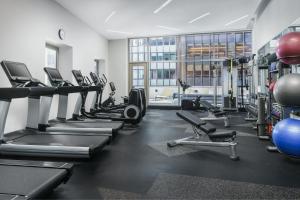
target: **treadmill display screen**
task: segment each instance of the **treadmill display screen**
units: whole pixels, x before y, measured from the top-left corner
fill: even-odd
[[[24,63],[8,62],[5,63],[5,64],[9,73],[12,77],[19,77],[26,78],[30,78],[32,77],[27,67]]]
[[[46,69],[49,75],[49,78],[56,81],[63,81],[63,79],[61,75],[58,70],[53,68],[54,69],[48,68]]]
[[[78,83],[81,84],[82,83],[84,79],[83,80],[83,76],[81,72],[82,71],[76,70],[74,70],[72,71],[75,78]]]

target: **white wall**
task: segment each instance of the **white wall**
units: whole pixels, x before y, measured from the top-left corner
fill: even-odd
[[[299,9],[300,7],[300,0],[272,0],[267,6],[260,16],[256,20],[254,24],[253,31],[253,52],[256,53],[258,49],[259,49],[281,32],[294,22],[294,21],[300,17]]]
[[[26,63],[33,76],[43,81],[45,78],[43,68],[45,64],[45,43],[50,42],[59,45],[67,45],[73,48],[73,66],[60,66],[60,68],[66,67],[71,68],[81,69],[84,74],[86,74],[93,70],[95,65],[94,60],[96,58],[108,60],[108,43],[106,39],[98,34],[54,1],[50,0],[0,0],[0,24],[1,28],[0,41],[0,60],[9,60],[22,62]],[[24,128],[26,123],[27,107],[27,99],[14,100],[11,106],[6,127],[6,132],[18,129]],[[0,81],[1,87],[11,86],[1,67],[0,72]],[[58,31],[62,27],[66,33],[66,37],[64,41],[59,40],[58,35]],[[72,95],[71,104],[74,105],[76,96]],[[56,110],[53,109],[51,116],[56,116]],[[68,117],[73,111],[69,109]],[[67,78],[71,77],[70,73]]]
[[[116,100],[121,100],[122,95],[123,96],[128,96],[128,40],[126,39],[123,39],[119,40],[110,40],[109,43],[108,48],[109,56],[109,66],[108,81],[110,82],[114,82],[117,90],[115,97],[116,97]],[[107,88],[109,87],[107,84]]]

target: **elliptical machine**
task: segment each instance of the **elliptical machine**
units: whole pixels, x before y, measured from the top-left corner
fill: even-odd
[[[86,99],[89,92],[93,91],[99,94],[103,90],[103,86],[97,85],[93,86],[93,82],[91,82],[89,78],[85,76],[83,76],[80,70],[72,70],[73,75],[79,86],[86,88],[81,93],[81,98],[79,98],[76,104],[77,109],[75,109],[75,113],[73,114],[73,118],[79,117],[79,110],[82,115],[88,118],[95,119],[108,119],[114,121],[123,121],[126,123],[134,124],[138,124],[142,119],[143,115],[142,114],[143,107],[142,98],[141,92],[137,89],[132,89],[132,92],[130,93],[128,105],[125,108],[114,113],[110,112],[104,112],[100,110],[94,108],[89,112],[85,110]]]
[[[90,71],[90,75],[94,85],[96,86],[100,86],[102,90],[98,90],[95,95],[94,100],[92,111],[93,112],[115,113],[122,113],[125,108],[130,105],[129,101],[133,102],[130,100],[130,96],[132,99],[132,94],[135,90],[139,90],[141,97],[142,106],[141,110],[142,116],[144,116],[146,112],[146,98],[144,89],[140,88],[136,89],[132,89],[129,94],[129,96],[122,97],[124,102],[119,104],[115,104],[114,93],[115,95],[116,88],[113,82],[110,82],[110,85],[111,91],[108,98],[102,103],[102,101],[103,91],[106,85],[107,81],[107,77],[103,74],[103,78],[99,77],[96,73]]]

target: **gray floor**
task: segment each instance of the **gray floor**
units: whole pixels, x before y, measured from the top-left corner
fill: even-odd
[[[131,129],[122,131],[112,144],[90,161],[77,163],[72,177],[68,183],[58,188],[47,198],[56,199],[300,199],[300,161],[288,158],[280,153],[268,153],[265,148],[270,142],[259,141],[256,136],[251,124],[245,122],[242,114],[234,115],[231,121],[233,125],[229,128],[224,128],[222,121],[213,124],[221,130],[236,130],[238,134],[238,152],[241,161],[233,161],[229,159],[229,149],[209,147],[183,147],[179,146],[171,149],[166,146],[165,142],[190,135],[192,131],[190,126],[176,116],[176,111],[150,110],[144,120],[136,130]]]

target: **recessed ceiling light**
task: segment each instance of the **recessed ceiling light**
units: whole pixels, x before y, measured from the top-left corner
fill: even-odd
[[[193,23],[205,17],[210,15],[210,12],[208,12],[196,18],[189,21],[188,23]]]
[[[132,32],[120,31],[116,30],[112,30],[108,29],[109,30],[105,30],[108,32],[122,34],[129,35],[134,34]]]
[[[244,19],[248,17],[250,15],[245,15],[241,17],[231,21],[224,25],[227,26],[232,25],[233,24]]]
[[[165,26],[157,25],[156,27],[163,29],[165,29],[171,31],[179,31],[181,30],[176,28]]]
[[[114,11],[108,16],[107,16],[106,20],[105,18],[105,23],[107,23],[116,13],[116,11]]]
[[[156,9],[153,13],[156,14],[160,11],[170,3],[174,0],[167,0],[167,1],[163,3],[160,7]]]

